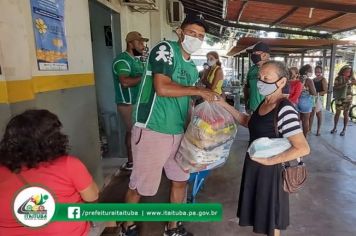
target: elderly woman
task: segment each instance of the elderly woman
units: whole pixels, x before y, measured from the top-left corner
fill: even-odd
[[[255,140],[262,137],[276,138],[275,126],[274,121],[276,114],[277,128],[280,136],[288,139],[291,144],[291,148],[282,153],[270,158],[256,159],[246,154],[241,183],[237,216],[240,218],[239,223],[242,226],[253,226],[253,232],[258,233],[277,236],[280,235],[280,230],[285,230],[289,224],[289,194],[283,190],[282,171],[282,163],[290,161],[306,155],[310,152],[309,146],[304,136],[299,123],[298,114],[293,105],[290,101],[284,98],[282,90],[286,83],[289,76],[288,70],[283,63],[276,61],[268,61],[261,67],[260,74],[260,78],[257,85],[260,93],[266,97],[251,117],[236,110],[221,99],[219,102],[225,109],[229,111],[240,124],[248,128],[250,133],[250,144]]]
[[[98,189],[87,169],[79,159],[68,155],[68,137],[61,132],[62,124],[54,114],[46,110],[29,110],[12,118],[6,128],[4,136],[0,143],[0,190],[1,194],[0,209],[2,209],[2,214],[0,214],[0,235],[67,235],[80,236],[88,234],[90,227],[89,222],[51,222],[44,226],[35,230],[20,224],[14,217],[12,206],[12,202],[17,191],[27,185],[40,185],[45,187],[54,194],[56,201],[62,203],[73,203],[92,202],[98,200]]]

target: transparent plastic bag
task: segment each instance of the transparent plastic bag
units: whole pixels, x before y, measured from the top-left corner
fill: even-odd
[[[180,147],[176,156],[176,160],[185,172],[194,172],[211,169],[218,167],[225,163],[229,155],[230,148],[236,133],[237,127],[231,114],[217,104],[205,102],[195,108],[192,115],[191,121],[184,136]]]
[[[248,149],[248,154],[249,152],[250,157],[259,158],[267,158],[272,157],[281,153],[287,150],[292,146],[287,138],[272,138],[272,139],[265,137],[254,140]]]

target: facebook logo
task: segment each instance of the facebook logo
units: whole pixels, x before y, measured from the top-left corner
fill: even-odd
[[[68,218],[69,219],[80,219],[80,207],[68,207],[68,212],[67,210]]]

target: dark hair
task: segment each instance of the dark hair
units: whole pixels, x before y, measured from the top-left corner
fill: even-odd
[[[302,66],[299,71],[300,76],[302,77],[303,75],[307,75],[308,71],[312,70],[312,66],[309,64],[305,64],[307,65]]]
[[[289,68],[290,77],[292,77],[292,71],[296,72],[297,78],[299,75],[299,71],[297,67],[293,67]]]
[[[37,167],[40,162],[49,162],[63,155],[67,155],[68,147],[68,137],[60,132],[62,125],[57,116],[47,110],[28,110],[14,117],[7,124],[3,138],[0,142],[0,164],[6,167],[13,172],[20,172],[22,167],[33,168]]]
[[[340,70],[338,73],[338,76],[343,76],[343,73],[346,72],[344,71],[349,69],[351,70],[350,77],[350,78],[354,78],[353,71],[352,67],[348,65],[344,65]]]
[[[195,24],[200,26],[204,28],[205,32],[208,32],[208,26],[204,19],[202,17],[192,14],[188,14],[181,24],[181,28],[183,29],[188,25],[190,25]]]
[[[219,55],[216,51],[211,51],[207,53],[207,56],[210,55],[214,57],[216,59],[217,59],[216,65],[220,66],[220,68],[222,64],[221,63]]]
[[[322,72],[323,70],[322,66],[319,65],[315,67],[314,70],[315,72],[316,69],[320,69]]]
[[[281,78],[285,77],[287,80],[288,81],[290,77],[290,74],[288,69],[283,62],[272,60],[265,62],[262,66],[262,67],[270,65],[275,66],[275,67],[278,71],[277,72],[278,77]]]

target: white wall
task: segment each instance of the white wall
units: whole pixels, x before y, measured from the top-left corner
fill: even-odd
[[[35,45],[32,21],[30,1],[25,0],[2,0],[0,3],[0,34],[1,36],[0,47],[4,56],[2,65],[6,80],[23,80],[30,79],[34,76],[43,75],[73,74],[88,73],[92,73],[93,71],[90,35],[88,0],[75,0],[65,1],[65,25],[67,42],[69,70],[60,72],[56,71],[38,71],[35,49]]]
[[[0,1],[0,46],[3,56],[2,68],[6,80],[25,80],[31,78],[31,61],[28,25],[32,26],[29,17],[29,1],[24,1],[18,0],[16,1]]]
[[[166,0],[160,0],[156,1],[159,8],[159,11],[148,12],[144,13],[136,12],[132,11],[128,6],[123,5],[122,6],[118,0],[112,0],[111,3],[103,0],[97,0],[117,12],[120,13],[121,25],[122,49],[125,50],[126,46],[125,38],[128,32],[132,31],[136,31],[140,32],[143,36],[149,38],[148,46],[151,47],[157,43],[164,38],[171,40],[176,40],[177,38],[174,32],[172,31],[173,29],[168,23],[167,19],[167,15]]]

